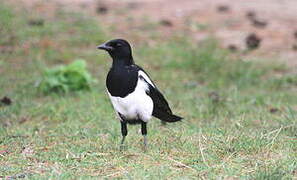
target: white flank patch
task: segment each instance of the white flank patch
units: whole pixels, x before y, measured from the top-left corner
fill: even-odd
[[[152,83],[151,85],[154,86],[150,79],[148,77],[144,72],[140,71],[139,70],[138,77],[138,81],[135,90],[124,98],[118,97],[114,97],[108,92],[110,98],[114,108],[117,112],[121,113],[125,118],[130,119],[135,119],[139,118],[143,121],[146,122],[150,119],[151,119],[153,108],[153,102],[151,98],[146,94],[146,90],[148,90],[148,85],[143,79],[139,78],[140,74],[143,78],[145,78],[147,82]]]
[[[150,84],[154,87],[155,87],[155,86],[150,79],[146,73],[140,70],[139,72],[138,70],[138,76],[140,76],[140,75]]]

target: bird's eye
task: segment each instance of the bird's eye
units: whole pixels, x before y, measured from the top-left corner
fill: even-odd
[[[121,47],[123,45],[121,43],[117,43],[116,45],[117,47]]]

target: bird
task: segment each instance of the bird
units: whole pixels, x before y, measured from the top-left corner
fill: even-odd
[[[121,39],[114,39],[97,46],[97,49],[107,51],[112,60],[112,65],[107,75],[106,82],[107,92],[111,101],[111,103],[121,123],[121,135],[122,133],[121,147],[123,147],[125,139],[128,133],[127,124],[132,125],[141,124],[141,132],[143,136],[143,140],[144,148],[147,149],[147,124],[152,117],[153,116],[159,119],[163,122],[175,122],[180,121],[184,118],[173,114],[166,99],[146,72],[139,66],[135,64],[132,54],[132,49],[127,40]]]

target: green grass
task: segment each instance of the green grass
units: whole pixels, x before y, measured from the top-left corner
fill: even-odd
[[[138,126],[128,126],[127,149],[123,152],[119,152],[120,132],[120,124],[116,119],[105,90],[105,77],[110,65],[109,57],[95,49],[96,45],[109,38],[95,20],[85,15],[58,10],[53,18],[48,18],[38,15],[30,17],[22,11],[14,11],[11,7],[0,5],[1,43],[2,49],[0,63],[0,95],[10,97],[13,102],[10,106],[0,106],[0,176],[25,176],[30,179],[80,179],[95,178],[154,179],[194,179],[198,178],[211,179],[225,178],[254,179],[291,179],[297,176],[297,130],[296,121],[297,117],[296,74],[290,73],[287,67],[272,63],[244,61],[219,48],[214,40],[208,40],[198,45],[185,37],[173,37],[164,43],[157,40],[158,44],[152,48],[140,43],[134,50],[136,62],[147,70],[169,101],[175,113],[186,118],[181,123],[169,124],[162,128],[158,119],[152,119],[148,126],[149,147],[147,152],[143,152],[142,141]],[[45,68],[60,64],[67,64],[78,58],[86,59],[89,72],[98,80],[92,84],[92,91],[45,95],[38,93],[36,85]],[[31,18],[44,20],[43,26],[32,26],[27,23]]]

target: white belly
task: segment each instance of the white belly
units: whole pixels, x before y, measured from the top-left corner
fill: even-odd
[[[145,91],[148,89],[148,85],[143,80],[139,79],[138,80],[137,85],[135,89],[135,91],[123,98],[119,97],[114,97],[108,92],[110,98],[112,103],[115,110],[124,116],[127,120],[134,119],[139,119],[145,122],[146,122],[151,118],[153,109],[153,102],[151,98],[147,95]]]

